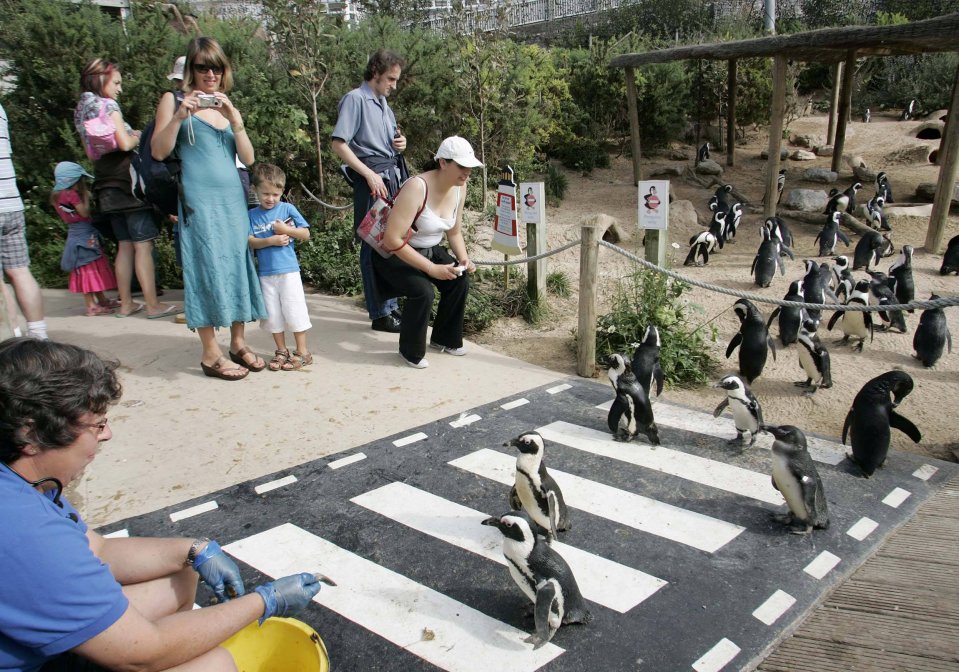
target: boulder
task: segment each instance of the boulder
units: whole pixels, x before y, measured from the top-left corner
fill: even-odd
[[[708,159],[698,163],[695,168],[695,172],[699,174],[710,175],[721,175],[723,172],[723,168],[715,161]]]
[[[887,164],[912,164],[917,163],[926,164],[930,163],[930,157],[934,148],[930,145],[922,144],[904,148],[889,154],[885,157]]]
[[[787,159],[789,156],[789,152],[788,148],[782,147],[780,150],[780,159],[783,160]],[[765,160],[769,158],[768,148],[761,151],[760,158]]]
[[[822,157],[831,157],[834,152],[834,145],[819,145],[814,148],[814,152],[817,156]]]
[[[816,154],[810,151],[802,150],[795,150],[790,156],[791,159],[797,161],[803,161],[814,160],[817,158]]]
[[[923,205],[903,204],[893,204],[884,208],[884,213],[889,217],[912,217],[929,218],[932,213],[932,203],[922,204]]]
[[[853,169],[854,176],[865,185],[874,182],[878,172],[863,166],[858,166]]]
[[[936,183],[921,183],[917,186],[916,193],[916,197],[920,200],[926,202],[930,202],[934,201],[935,193],[937,185]],[[959,182],[954,187],[951,201],[953,205],[959,205]]]
[[[670,176],[678,176],[682,175],[682,169],[675,166],[661,166],[656,168],[649,173],[649,177]]]
[[[673,232],[680,231],[685,235],[701,226],[698,214],[695,207],[691,201],[687,200],[674,200],[669,205],[669,217],[668,226]]]
[[[828,199],[826,192],[821,190],[805,189],[794,189],[789,191],[781,204],[783,208],[808,212],[821,212],[825,209]]]
[[[677,148],[669,148],[665,154],[666,158],[671,160],[682,161],[687,161],[691,159],[692,155],[688,152],[684,150]]]
[[[792,134],[789,139],[789,142],[797,146],[810,148],[825,142],[825,138],[819,135],[801,134]]]
[[[803,180],[819,183],[828,184],[835,183],[838,179],[838,173],[825,168],[811,168],[805,170],[802,177]]]

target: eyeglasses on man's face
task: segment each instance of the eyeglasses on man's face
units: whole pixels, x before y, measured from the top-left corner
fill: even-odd
[[[196,71],[201,74],[205,74],[212,71],[213,74],[218,76],[223,75],[225,69],[221,66],[217,66],[206,64],[202,64],[198,63],[193,66]]]

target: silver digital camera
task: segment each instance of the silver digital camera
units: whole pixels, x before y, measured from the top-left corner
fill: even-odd
[[[221,106],[221,102],[215,95],[209,94],[198,94],[197,98],[198,100],[198,108],[216,108]]]

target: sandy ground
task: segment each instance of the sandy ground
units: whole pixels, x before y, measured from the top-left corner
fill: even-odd
[[[819,333],[831,355],[834,386],[806,398],[792,383],[803,378],[795,345],[779,350],[778,360],[770,362],[752,388],[762,404],[767,423],[796,425],[810,432],[838,438],[854,396],[866,381],[893,368],[907,371],[915,380],[915,389],[898,410],[916,423],[924,437],[918,446],[898,431],[893,433],[893,447],[954,461],[959,439],[953,416],[959,405],[959,354],[945,355],[933,369],[924,369],[912,356],[912,337],[919,320],[919,312],[907,316],[908,334],[878,332],[861,355],[835,343],[843,334],[825,330],[826,315]],[[796,261],[786,260],[786,276],[777,276],[769,289],[754,286],[749,270],[759,244],[765,162],[758,156],[769,140],[759,132],[737,147],[737,166],[728,169],[722,178],[758,208],[744,215],[737,243],[712,256],[707,266],[682,268],[690,237],[702,228],[675,228],[669,232],[673,265],[695,279],[782,299],[791,281],[803,277],[803,259],[814,258],[819,249],[812,243],[820,226],[787,219],[795,238]],[[569,277],[575,292],[568,300],[550,296],[550,317],[535,328],[518,318],[501,321],[475,340],[504,354],[560,372],[575,374],[575,338],[580,251],[575,247],[549,259],[549,271],[563,270]],[[636,197],[629,159],[615,158],[611,169],[598,170],[588,177],[569,173],[569,192],[560,207],[547,209],[548,249],[578,238],[583,219],[600,212],[616,218],[624,249],[640,251],[641,232],[637,232]],[[938,168],[903,158],[920,143],[936,148],[939,141],[918,140],[911,134],[921,122],[897,122],[893,116],[876,116],[870,124],[851,122],[844,153],[862,157],[870,168],[888,172],[897,202],[913,200],[917,183],[937,181]],[[928,223],[926,218],[892,217],[892,239],[898,248],[907,243],[915,247],[914,274],[917,298],[927,298],[931,292],[947,295],[959,293],[959,278],[938,276],[941,257],[922,250]],[[719,337],[709,348],[719,367],[719,376],[737,371],[736,353],[726,361],[725,348],[740,326],[731,308],[735,298],[694,288],[686,296],[689,302],[701,306],[704,320],[715,316]],[[608,249],[600,248],[601,279],[599,296],[609,298],[618,279],[635,268],[632,262]],[[723,397],[722,392],[708,387],[692,390],[666,389],[662,397],[711,412]],[[673,198],[691,200],[703,225],[709,223],[707,201],[712,192],[681,178],[672,178]],[[811,188],[827,190],[831,187],[801,181],[802,173],[811,166],[829,168],[830,158],[820,158],[810,161],[786,160],[781,166],[787,169],[787,188]],[[792,132],[825,138],[827,120],[824,115],[800,119],[789,126]],[[644,159],[644,175],[662,165],[692,165],[662,155]],[[836,186],[844,190],[855,178],[845,163]],[[959,233],[959,219],[953,210],[945,239]],[[870,183],[859,194],[863,203],[875,193]],[[858,236],[852,235],[852,246],[837,249],[851,257]],[[945,311],[956,333],[956,309]],[[882,261],[879,269],[887,271],[893,257]],[[760,305],[761,311],[768,316],[772,306]],[[485,259],[503,258],[497,253],[487,253]],[[725,167],[725,155],[713,156]],[[690,160],[695,148],[686,147]],[[474,257],[483,258],[483,253],[474,250]]]

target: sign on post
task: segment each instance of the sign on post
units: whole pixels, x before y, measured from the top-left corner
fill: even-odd
[[[527,245],[527,256],[534,257],[546,253],[545,189],[545,184],[541,182],[526,182],[519,185],[519,204],[521,219],[526,225]],[[546,258],[533,261],[527,263],[527,290],[531,299],[539,301],[545,298],[546,290]]]
[[[500,251],[507,255],[515,255],[523,253],[520,246],[517,217],[516,185],[513,180],[514,172],[512,168],[507,166],[498,185],[494,226],[494,234],[492,244],[493,249]]]
[[[638,204],[639,213],[638,220],[640,229],[666,230],[668,226],[669,194],[669,180],[652,180],[648,181],[639,181],[638,186],[639,193]]]

